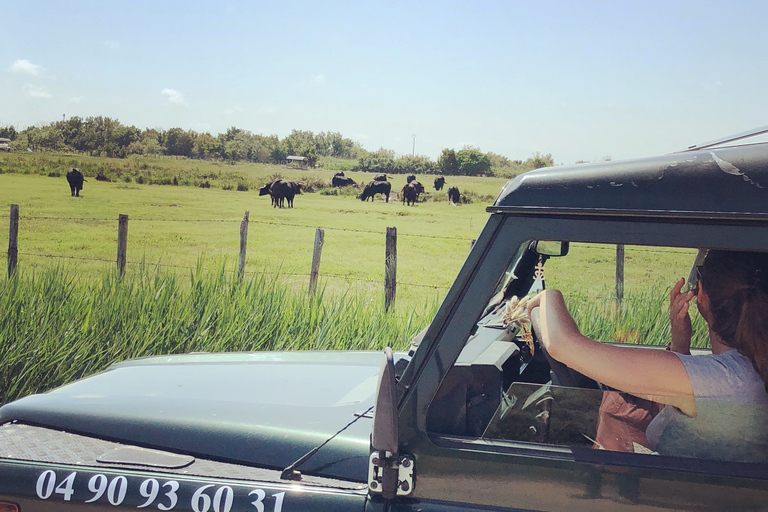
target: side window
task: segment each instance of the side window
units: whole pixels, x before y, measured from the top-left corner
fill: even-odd
[[[505,309],[516,299],[504,291],[516,288],[520,296],[541,286],[560,289],[582,333],[601,342],[632,345],[642,350],[663,350],[669,340],[669,292],[676,281],[688,276],[697,253],[697,248],[623,247],[623,260],[618,262],[616,245],[572,243],[565,257],[547,257],[531,252],[530,244],[513,258],[514,269],[506,269],[500,286],[430,408],[427,427],[432,434],[549,445],[723,461],[768,462],[768,404],[750,404],[696,397],[697,417],[688,417],[673,407],[612,390],[550,358],[524,326],[510,324]],[[692,351],[697,358],[708,356],[708,328],[692,304],[690,310],[693,326]]]

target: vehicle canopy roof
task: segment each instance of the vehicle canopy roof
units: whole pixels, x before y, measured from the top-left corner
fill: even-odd
[[[676,153],[644,159],[545,168],[521,175],[506,184],[494,204],[487,209],[490,213],[581,214],[594,214],[720,218],[768,218],[768,143]]]

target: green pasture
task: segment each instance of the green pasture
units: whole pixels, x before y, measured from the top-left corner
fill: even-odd
[[[19,270],[45,268],[54,263],[74,266],[85,273],[96,274],[111,266],[116,256],[118,214],[128,214],[128,272],[142,261],[182,270],[194,267],[201,256],[208,264],[223,261],[234,271],[239,249],[239,228],[245,212],[249,211],[248,245],[246,273],[279,272],[299,287],[307,287],[316,227],[325,230],[320,276],[330,290],[344,291],[350,286],[367,289],[375,298],[383,300],[383,285],[386,227],[397,227],[398,239],[397,250],[398,306],[409,308],[445,294],[488,216],[485,209],[505,181],[467,177],[454,182],[465,190],[487,196],[486,201],[452,206],[433,189],[425,195],[428,200],[407,208],[394,193],[387,204],[378,196],[374,202],[362,202],[353,195],[325,195],[335,188],[302,194],[295,198],[295,208],[272,208],[269,196],[259,196],[257,187],[244,191],[188,186],[166,186],[119,182],[101,182],[89,177],[79,198],[71,198],[63,167],[59,176],[0,173],[0,219],[7,218],[10,204],[20,205]],[[303,171],[251,164],[240,166],[246,179],[261,185],[277,174],[289,179],[329,181],[335,170]],[[405,176],[392,176],[394,190],[405,184]],[[1,222],[3,239],[7,238],[8,222]],[[359,181],[370,180],[370,176],[350,174]],[[183,160],[167,159],[171,163],[178,166]],[[198,166],[198,161],[186,161],[189,166]]]
[[[301,170],[253,164],[233,165],[168,158],[118,160],[34,154],[0,158],[0,237],[7,241],[10,204],[20,205],[18,273],[12,280],[0,275],[0,381],[0,402],[58,385],[102,369],[114,361],[146,355],[195,351],[216,351],[406,347],[409,339],[428,324],[488,218],[485,211],[505,182],[502,178],[447,177],[448,185],[457,185],[471,200],[454,207],[431,186],[433,176],[419,177],[429,190],[422,202],[408,208],[394,193],[390,201],[361,202],[353,192],[326,187],[336,169]],[[572,244],[569,256],[548,260],[545,269],[547,286],[563,289],[573,314],[585,334],[601,340],[665,345],[669,337],[668,296],[671,284],[688,273],[695,251],[626,246],[624,300],[618,308],[615,295],[615,245]],[[258,187],[278,176],[306,183],[311,191],[295,197],[295,208],[273,209],[268,196],[258,196]],[[397,227],[397,298],[394,310],[384,311],[385,228]],[[118,214],[128,214],[128,264],[125,279],[118,279],[115,270]],[[306,294],[316,227],[325,230],[318,296]],[[235,280],[241,220],[249,212],[246,274],[242,285]],[[64,174],[72,166],[85,169],[88,180],[79,198],[71,198]],[[695,345],[706,346],[706,330],[694,313]],[[122,178],[109,182],[94,180],[97,172],[116,177],[122,165]],[[405,184],[405,175],[390,176],[395,192]],[[344,172],[359,182],[370,181],[370,174]],[[167,180],[175,176],[179,185],[148,184]],[[226,183],[247,184],[240,191]],[[194,185],[207,179],[209,188]]]
[[[162,266],[167,271],[187,272],[202,260],[204,266],[223,266],[234,273],[239,249],[239,230],[245,211],[249,211],[248,246],[246,272],[255,275],[278,273],[298,291],[307,288],[316,227],[326,231],[320,267],[321,283],[329,293],[342,293],[351,288],[364,291],[375,301],[383,301],[385,234],[387,227],[397,227],[397,310],[408,311],[443,297],[468,253],[471,240],[477,237],[488,217],[484,207],[491,203],[506,181],[498,178],[447,176],[447,186],[456,185],[473,201],[450,207],[444,190],[436,193],[431,185],[434,176],[419,176],[428,189],[421,202],[409,208],[401,203],[396,192],[405,184],[405,175],[392,175],[393,195],[387,204],[379,197],[373,202],[360,202],[355,196],[356,190],[326,188],[337,168],[301,170],[262,164],[231,164],[166,157],[145,157],[118,159],[64,155],[14,153],[0,156],[0,237],[7,238],[9,204],[20,205],[19,268],[21,272],[61,265],[74,268],[84,275],[96,276],[115,266],[118,214],[128,214],[128,273],[143,262]],[[546,267],[554,285],[600,301],[613,301],[614,246],[587,246],[563,259],[553,259]],[[666,289],[690,267],[691,252],[636,250],[630,247],[626,251],[625,288],[630,295],[636,291]],[[258,196],[258,187],[277,176],[309,184],[312,191],[296,196],[294,209],[272,208],[268,196]],[[88,179],[80,198],[71,198],[64,174],[73,165],[84,170]],[[191,183],[207,178],[212,187],[146,184],[170,176],[186,176]],[[213,186],[228,181],[211,177],[220,175],[248,185],[248,191]],[[370,173],[344,173],[361,183],[371,181]],[[99,172],[117,179],[111,182],[95,181],[94,176]],[[143,173],[145,184],[137,183],[132,169]],[[338,162],[328,160],[327,167],[338,167]]]

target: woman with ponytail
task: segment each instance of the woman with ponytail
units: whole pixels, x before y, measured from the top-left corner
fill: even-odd
[[[532,299],[528,306],[529,312],[539,307],[540,341],[551,357],[611,388],[667,406],[649,424],[646,431],[649,448],[663,454],[722,460],[768,462],[768,321],[768,253],[709,250],[699,270],[698,289],[682,293],[684,278],[677,282],[670,295],[671,340],[667,351],[640,349],[601,343],[582,335],[566,307],[562,294],[556,290],[545,290]],[[691,323],[688,311],[690,301],[695,296],[698,311],[709,326],[711,355],[690,356]]]

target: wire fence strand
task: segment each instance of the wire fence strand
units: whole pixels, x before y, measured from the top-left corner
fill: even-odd
[[[330,226],[326,227],[322,226],[293,223],[279,222],[269,220],[253,219],[248,219],[249,224],[263,224],[273,226],[281,226],[314,229],[318,228],[326,230],[335,231],[370,234],[377,235],[384,235],[385,233],[377,231],[353,228],[341,228]],[[171,219],[149,218],[130,218],[130,223],[139,222],[172,222],[193,223],[197,222],[204,223],[229,223],[238,224],[242,222],[242,218],[234,219]],[[88,218],[66,217],[38,216],[22,216],[19,221],[49,220],[60,221],[99,222],[117,222],[118,218]],[[398,232],[398,236],[427,238],[432,239],[464,241],[469,242],[472,238],[443,235],[408,233]]]

